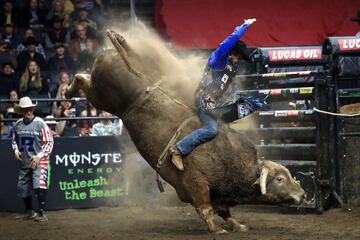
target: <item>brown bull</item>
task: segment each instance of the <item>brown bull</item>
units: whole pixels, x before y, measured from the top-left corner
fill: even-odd
[[[72,84],[66,93],[66,97],[71,98],[80,88],[84,91],[88,100],[95,106],[121,117],[139,151],[146,161],[159,173],[161,177],[173,186],[181,200],[194,206],[202,219],[207,223],[210,231],[219,234],[227,232],[214,221],[214,213],[222,217],[233,231],[246,231],[247,227],[235,220],[230,214],[229,207],[242,203],[278,203],[301,204],[305,197],[305,193],[299,184],[292,177],[288,169],[276,163],[268,161],[258,162],[255,146],[245,136],[230,130],[226,125],[222,126],[216,139],[200,146],[189,155],[184,158],[185,170],[181,173],[168,160],[161,168],[157,167],[158,159],[174,134],[183,121],[194,114],[192,110],[185,107],[176,100],[180,96],[167,93],[163,88],[156,87],[162,74],[162,59],[150,63],[144,62],[144,58],[127,44],[124,38],[112,31],[106,32],[117,50],[106,50],[98,56],[94,63],[90,78],[84,75],[76,75]],[[200,126],[200,121],[194,118],[183,128],[180,138]]]

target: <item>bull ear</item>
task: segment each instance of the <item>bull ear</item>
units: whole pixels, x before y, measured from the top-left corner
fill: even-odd
[[[269,173],[269,169],[267,167],[263,167],[261,171],[260,177],[259,182],[260,180],[260,187],[262,195],[265,195],[266,193],[266,189],[267,177]]]

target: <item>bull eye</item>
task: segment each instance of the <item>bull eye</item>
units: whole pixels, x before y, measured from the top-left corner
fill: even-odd
[[[282,177],[278,177],[275,179],[279,182],[282,182],[283,180],[283,178]]]

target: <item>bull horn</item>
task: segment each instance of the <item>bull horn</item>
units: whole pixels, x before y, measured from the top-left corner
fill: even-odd
[[[267,177],[269,173],[269,169],[265,167],[263,167],[261,171],[260,178],[260,187],[262,195],[265,195],[266,193],[266,189]]]

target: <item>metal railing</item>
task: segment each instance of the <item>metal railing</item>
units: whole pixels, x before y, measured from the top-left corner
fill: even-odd
[[[105,117],[98,116],[94,117],[80,117],[74,116],[76,117],[56,117],[47,119],[43,118],[44,120],[59,121],[69,121],[67,120],[75,121],[79,121],[84,120],[82,121],[91,120],[97,120],[99,121],[107,119],[111,120],[115,120],[119,119],[119,118],[115,116]],[[82,98],[78,97],[80,98],[65,99],[53,98],[35,98],[31,100],[36,103],[43,102],[47,102],[51,103],[58,102],[62,102],[66,101],[71,102],[88,102],[86,98]],[[0,99],[0,110],[2,105],[2,104],[13,103],[17,103],[20,101],[18,100],[4,99]],[[18,121],[21,117],[17,118],[8,118],[0,119],[0,123],[4,122],[5,123],[14,122]],[[0,127],[0,135],[2,134],[2,130]]]

